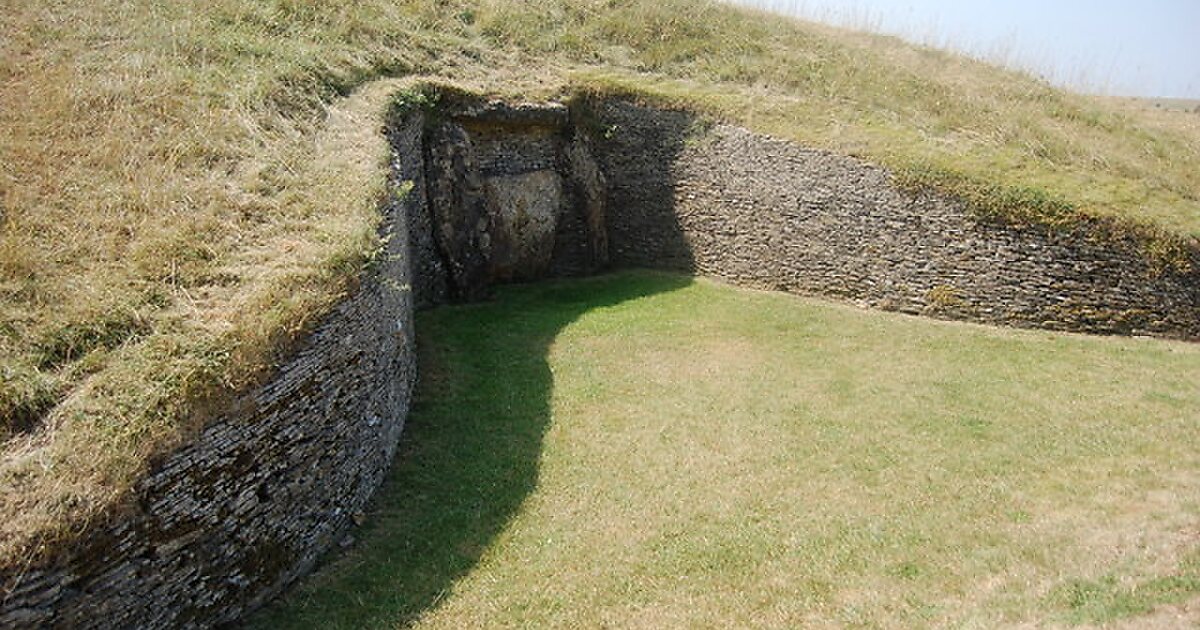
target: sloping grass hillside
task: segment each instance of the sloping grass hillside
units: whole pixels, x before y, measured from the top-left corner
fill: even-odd
[[[580,90],[634,94],[922,174],[921,185],[1031,187],[1073,209],[1134,219],[1185,238],[1200,234],[1200,131],[1190,125],[1169,125],[976,62],[878,37],[829,29],[699,0],[412,1],[214,0],[204,2],[0,0],[0,436],[6,439],[0,472],[0,565],[34,554],[117,502],[150,455],[171,446],[220,408],[228,393],[253,384],[302,332],[348,290],[373,251],[386,148],[378,127],[389,95],[403,85],[376,79],[425,76],[509,97],[545,98]]]
[[[995,628],[1127,624],[1130,628],[1195,627],[1200,608],[1180,606],[1200,596],[1200,546],[1194,523],[1200,496],[1200,391],[1195,387],[1200,345],[1000,329],[895,315],[662,274],[632,272],[568,282],[506,288],[493,303],[440,309],[419,320],[423,376],[401,453],[358,545],[253,621],[260,628],[486,628],[567,627],[664,628]]]

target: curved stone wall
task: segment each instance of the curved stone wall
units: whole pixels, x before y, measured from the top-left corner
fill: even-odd
[[[413,307],[479,297],[497,282],[586,273],[610,266],[662,267],[716,276],[749,286],[844,298],[875,307],[994,323],[1097,332],[1128,332],[1200,339],[1200,272],[1156,274],[1135,246],[1100,246],[1083,233],[1052,234],[980,223],[955,202],[930,196],[909,197],[895,189],[887,172],[848,157],[837,156],[730,127],[704,125],[688,114],[608,101],[574,113],[564,106],[483,104],[430,117],[412,113],[387,130],[394,149],[392,179],[409,193],[384,210],[384,250],[355,295],[336,308],[267,384],[240,397],[229,413],[157,465],[136,487],[136,506],[87,532],[50,562],[0,579],[0,627],[206,627],[234,620],[279,592],[344,538],[384,476],[405,421],[415,376]]]
[[[343,539],[388,470],[405,420],[416,375],[406,209],[395,204],[384,209],[385,248],[355,294],[331,312],[269,382],[237,400],[228,415],[208,425],[199,436],[158,463],[135,487],[136,503],[83,535],[50,563],[4,577],[0,599],[0,628],[126,628],[207,627],[231,621],[277,594],[296,577],[310,570],[321,554]],[[417,150],[421,126],[414,122],[391,131],[398,149]],[[411,180],[421,160],[397,160],[395,177]]]
[[[230,413],[208,425],[200,435],[156,464],[134,489],[135,502],[84,532],[47,562],[0,576],[0,628],[124,628],[209,627],[232,621],[278,594],[346,536],[383,478],[393,456],[407,413],[416,376],[413,308],[482,296],[497,282],[591,272],[605,264],[602,178],[583,137],[576,134],[563,105],[510,107],[496,103],[444,119],[412,114],[387,129],[394,154],[390,170],[393,187],[409,192],[383,209],[382,250],[356,293],[331,312],[268,383],[233,402]]]

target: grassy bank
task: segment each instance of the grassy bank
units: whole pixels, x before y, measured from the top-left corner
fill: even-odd
[[[423,380],[397,464],[354,548],[255,621],[259,627],[482,627],[973,626],[1128,622],[1135,625],[1173,619],[1171,606],[1200,596],[1200,552],[1195,539],[1200,398],[1194,384],[1200,349],[1190,344],[1001,330],[872,312],[659,274],[629,273],[581,281],[507,289],[495,303],[437,310],[420,318]]]
[[[0,436],[6,439],[0,475],[0,564],[11,564],[97,516],[121,497],[150,455],[168,448],[221,409],[222,400],[260,379],[297,338],[348,290],[375,247],[374,229],[386,149],[377,128],[392,85],[375,80],[424,75],[515,98],[564,96],[573,89],[634,92],[828,149],[860,155],[897,168],[945,169],[983,181],[1036,187],[1085,211],[1131,218],[1181,235],[1200,235],[1199,130],[1061,92],[1023,76],[895,41],[776,18],[707,2],[628,0],[515,2],[374,0],[339,4],[307,0],[101,3],[0,0],[0,385]]]

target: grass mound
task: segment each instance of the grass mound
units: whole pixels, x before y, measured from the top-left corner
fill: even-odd
[[[659,274],[634,272],[578,281],[506,289],[495,303],[440,309],[419,319],[423,378],[397,463],[353,549],[254,621],[260,627],[611,627],[1014,626],[1145,619],[1141,615],[1200,596],[1200,552],[1194,536],[1194,514],[1200,498],[1198,347],[1191,344],[1004,330],[881,313]]]
[[[1137,110],[1065,93],[1027,77],[890,39],[816,26],[700,0],[545,0],[536,2],[371,0],[342,4],[308,0],[82,3],[0,0],[0,275],[0,439],[7,438],[0,466],[0,562],[9,565],[101,513],[123,494],[151,455],[170,447],[219,409],[222,400],[262,378],[283,351],[349,289],[373,250],[386,147],[377,129],[389,95],[403,86],[378,79],[423,75],[514,98],[565,96],[573,90],[618,92],[687,107],[764,131],[899,167],[914,166],[994,184],[1038,187],[1086,212],[1140,221],[1188,239],[1200,233],[1200,130],[1195,117]]]

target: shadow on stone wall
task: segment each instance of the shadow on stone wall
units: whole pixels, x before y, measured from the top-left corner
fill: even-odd
[[[458,578],[468,573],[536,487],[544,435],[551,422],[553,379],[547,359],[548,349],[560,331],[588,311],[655,294],[677,290],[692,282],[685,276],[640,273],[632,276],[606,277],[567,283],[553,282],[503,290],[496,301],[427,311],[418,317],[421,382],[393,470],[375,500],[355,548],[250,622],[255,627],[389,627],[402,624],[434,608]]]
[[[608,238],[612,266],[668,269],[721,278],[740,286],[850,301],[861,306],[940,318],[1011,326],[1103,334],[1144,335],[1200,340],[1200,248],[1192,247],[1188,264],[1164,268],[1137,240],[1106,238],[1089,224],[1066,230],[1006,225],[978,217],[960,201],[931,194],[913,195],[900,190],[888,170],[854,159],[722,124],[708,124],[685,112],[658,109],[621,101],[607,101],[595,106],[595,154],[607,180]]]
[[[416,120],[420,135],[401,127],[394,130],[391,139],[402,164],[399,179],[413,182],[409,215],[413,218],[410,236],[425,276],[419,282],[418,305],[430,305],[448,301],[471,301],[485,298],[495,285],[512,282],[535,281],[549,277],[587,275],[604,268],[608,261],[606,233],[604,176],[592,156],[590,137],[573,124],[570,108],[559,103],[510,105],[487,101]]]
[[[646,110],[620,102],[604,102],[591,105],[598,161],[607,181],[607,223],[610,263],[617,268],[654,268],[693,273],[697,271],[694,253],[679,219],[677,190],[680,176],[679,169],[680,157],[691,142],[699,138],[703,130],[696,116],[690,112],[674,110],[653,110],[653,117],[646,116]]]

